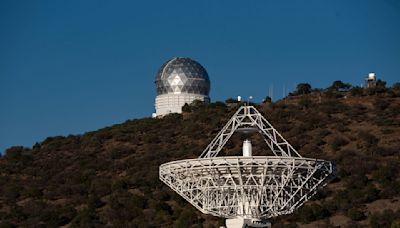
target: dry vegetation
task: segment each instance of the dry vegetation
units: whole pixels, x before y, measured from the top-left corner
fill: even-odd
[[[0,159],[0,227],[56,227],[60,226],[83,227],[217,227],[224,223],[222,219],[202,215],[158,180],[158,166],[162,163],[173,160],[197,157],[209,142],[239,106],[230,99],[226,103],[218,102],[206,106],[198,102],[185,107],[185,113],[169,115],[161,119],[144,118],[123,123],[81,135],[50,137],[30,148],[12,147]],[[337,163],[338,175],[336,179],[293,215],[278,218],[273,221],[274,227],[328,227],[333,226],[350,227],[400,227],[400,84],[389,88],[378,84],[377,88],[367,90],[334,85],[326,90],[313,90],[305,84],[300,85],[297,92],[283,100],[275,103],[266,102],[256,106],[303,156],[333,160]],[[236,135],[223,153],[231,155],[240,151],[240,135]],[[259,154],[268,153],[259,138],[253,137],[255,152]]]

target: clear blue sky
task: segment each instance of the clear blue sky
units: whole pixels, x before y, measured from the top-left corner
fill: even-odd
[[[284,85],[291,90],[296,83],[307,82],[314,87],[326,87],[335,79],[359,85],[368,71],[373,71],[390,85],[400,80],[400,2],[396,0],[326,0],[293,1],[289,0],[227,1],[206,0],[198,1],[108,1],[71,1],[29,1],[1,0],[0,5],[0,152],[13,145],[30,146],[48,136],[79,134],[132,119],[152,115],[155,94],[154,81],[156,71],[163,62],[174,56],[193,57],[207,69],[212,83],[211,100],[224,100],[231,97],[252,95],[256,101],[261,101],[268,93],[268,88],[273,84],[275,100],[282,97]]]

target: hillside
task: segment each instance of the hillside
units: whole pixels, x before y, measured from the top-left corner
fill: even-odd
[[[218,102],[207,105],[196,103],[186,106],[183,114],[172,114],[160,119],[145,118],[129,120],[123,123],[80,135],[50,137],[30,148],[16,147],[9,148],[0,160],[0,227],[42,227],[104,227],[219,227],[225,220],[201,214],[158,180],[158,166],[167,161],[198,157],[209,142],[241,104],[234,103],[231,99],[224,103]],[[382,89],[366,90],[357,87],[350,90],[331,87],[326,90],[303,91],[304,87],[299,86],[297,93],[275,103],[254,104],[259,110],[303,156],[332,160],[337,163],[338,177],[293,215],[273,219],[273,227],[328,227],[333,226],[350,227],[400,227],[400,86]],[[240,136],[235,136],[226,146],[225,154],[233,155],[241,150]],[[268,153],[259,138],[253,137],[255,155]]]

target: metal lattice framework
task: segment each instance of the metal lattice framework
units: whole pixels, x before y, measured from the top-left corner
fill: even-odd
[[[311,197],[319,187],[326,185],[328,181],[335,174],[335,167],[331,162],[317,159],[303,158],[273,127],[253,106],[242,106],[232,117],[225,126],[203,152],[199,158],[169,162],[161,165],[159,171],[160,179],[199,210],[204,213],[227,218],[234,218],[238,217],[256,219],[264,219],[291,213]],[[218,154],[235,131],[249,128],[258,128],[258,132],[263,135],[266,143],[275,156],[248,156],[217,157]]]
[[[283,137],[258,111],[255,107],[251,106],[241,106],[224,127],[203,152],[200,156],[200,158],[205,158],[216,157],[226,143],[237,130],[241,128],[257,127],[259,131],[264,137],[265,141],[275,156],[291,156],[302,157]]]

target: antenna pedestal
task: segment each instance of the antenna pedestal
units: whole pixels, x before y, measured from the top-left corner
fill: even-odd
[[[226,219],[226,228],[239,228],[252,227],[267,228],[271,228],[271,223],[265,220],[255,219],[249,219],[241,217],[237,217],[237,218],[230,219]]]

